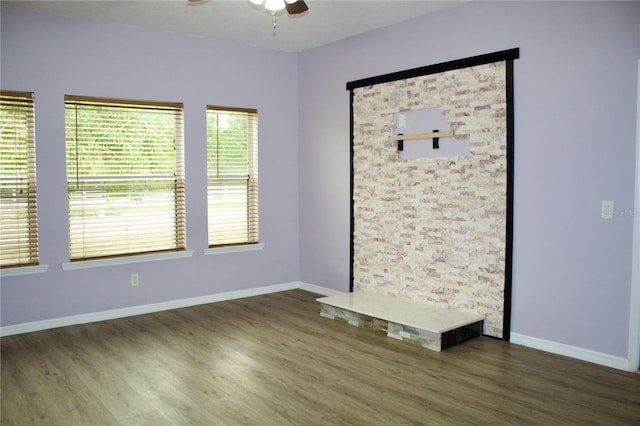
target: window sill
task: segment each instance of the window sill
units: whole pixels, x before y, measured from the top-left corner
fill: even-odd
[[[231,246],[217,247],[209,248],[205,248],[202,252],[206,255],[212,255],[234,253],[256,251],[262,250],[265,246],[265,243],[260,243],[256,244],[251,244]]]
[[[13,276],[26,275],[45,273],[48,269],[48,265],[35,265],[33,266],[15,267],[0,269],[0,276],[1,278]]]
[[[109,266],[147,262],[169,260],[192,257],[193,253],[193,250],[183,250],[185,251],[180,251],[142,255],[117,257],[111,258],[72,262],[62,263],[62,270],[75,270]]]

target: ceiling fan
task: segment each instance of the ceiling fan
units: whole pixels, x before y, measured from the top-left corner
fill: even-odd
[[[256,6],[262,6],[264,3],[264,7],[270,14],[274,15],[279,12],[286,9],[287,13],[290,15],[297,15],[302,14],[308,11],[308,7],[304,0],[248,0]],[[189,5],[196,6],[204,4],[209,2],[209,0],[187,0]]]
[[[276,15],[280,12],[286,9],[289,16],[303,15],[309,10],[304,0],[249,0],[249,2],[256,6],[261,7],[264,3],[264,8],[272,17],[272,28],[275,30],[277,26],[277,20]],[[190,6],[198,6],[209,2],[211,0],[186,0]]]
[[[308,11],[308,7],[303,0],[248,0],[254,4],[260,6],[264,4],[265,9],[272,14],[274,14],[284,9],[285,9],[289,15],[296,15],[304,13]]]

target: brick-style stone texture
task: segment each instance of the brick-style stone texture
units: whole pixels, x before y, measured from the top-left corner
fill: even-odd
[[[354,290],[371,291],[446,307],[486,314],[484,334],[502,338],[505,272],[507,151],[506,142],[506,89],[505,62],[500,62],[354,89],[353,111],[354,129]],[[440,106],[457,138],[467,138],[470,142],[470,155],[463,157],[400,158],[394,139],[394,113],[404,111]]]
[[[358,327],[370,329],[377,333],[400,340],[421,346],[436,351],[440,352],[442,344],[442,334],[412,327],[378,318],[373,317],[345,309],[329,305],[323,303],[321,306],[320,315],[325,318],[347,322],[350,325]]]

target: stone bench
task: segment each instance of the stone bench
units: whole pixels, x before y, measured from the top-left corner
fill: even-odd
[[[484,315],[475,313],[443,308],[375,293],[359,291],[320,298],[316,300],[321,303],[320,315],[326,318],[347,321],[350,325],[373,329],[379,332],[384,332],[387,336],[417,344],[435,351],[441,351],[447,348],[482,335]]]

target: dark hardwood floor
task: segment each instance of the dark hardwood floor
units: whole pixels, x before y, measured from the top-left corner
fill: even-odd
[[[611,425],[640,424],[640,376],[483,337],[438,353],[319,316],[318,295],[300,290],[279,293],[102,322],[5,337],[1,339],[1,421],[3,425],[239,425],[323,425],[478,424]]]

